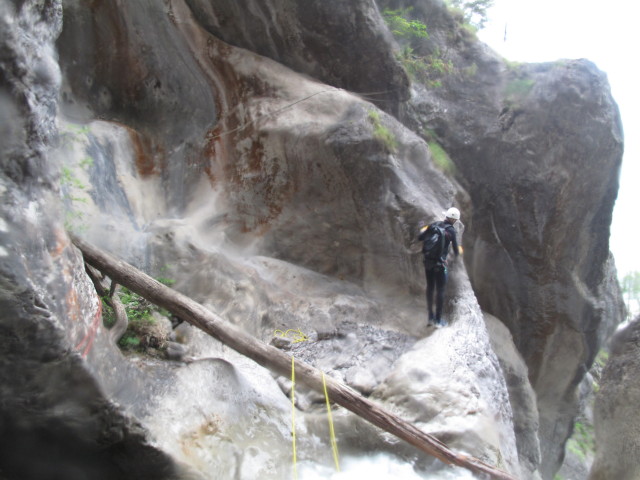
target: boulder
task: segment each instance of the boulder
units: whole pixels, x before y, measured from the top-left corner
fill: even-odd
[[[601,480],[613,478],[624,480],[636,479],[640,474],[640,463],[639,458],[640,446],[637,433],[640,426],[637,413],[637,406],[640,399],[640,390],[635,380],[640,372],[639,344],[640,340],[640,318],[637,318],[615,334],[611,341],[609,359],[603,370],[594,408],[594,421],[596,444],[596,457],[589,476],[589,480]]]

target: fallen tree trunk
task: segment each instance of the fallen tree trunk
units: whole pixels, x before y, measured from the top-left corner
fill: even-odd
[[[107,275],[113,280],[202,330],[243,355],[263,366],[284,376],[289,376],[291,368],[291,357],[276,348],[259,341],[188,297],[164,285],[125,262],[72,235],[72,242],[82,251],[85,262]],[[331,400],[373,424],[446,463],[461,466],[473,472],[488,475],[492,478],[502,480],[516,480],[513,476],[487,464],[474,457],[454,452],[436,438],[424,432],[391,412],[387,411],[349,387],[325,375],[327,391]],[[313,390],[323,393],[322,372],[302,361],[296,361],[296,379]]]

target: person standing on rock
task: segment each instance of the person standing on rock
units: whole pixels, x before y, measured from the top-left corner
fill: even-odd
[[[452,245],[455,256],[459,256],[459,249],[454,225],[460,218],[460,212],[457,208],[453,207],[444,212],[445,217],[444,221],[438,221],[421,228],[418,239],[423,242],[422,250],[427,284],[426,294],[428,313],[428,325],[446,326],[447,322],[442,317],[442,312],[444,300],[444,296],[448,273],[447,268],[447,257],[450,245]],[[432,307],[435,292],[435,315]]]

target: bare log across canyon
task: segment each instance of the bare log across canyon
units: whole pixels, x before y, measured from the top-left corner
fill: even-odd
[[[72,242],[82,251],[85,262],[107,275],[113,280],[202,330],[213,337],[264,367],[285,376],[291,372],[291,357],[274,347],[259,341],[221,318],[213,312],[186,296],[168,287],[123,261],[72,235]],[[437,439],[364,397],[351,388],[330,377],[325,376],[327,390],[331,400],[380,428],[394,435],[426,453],[433,456],[446,463],[461,466],[473,472],[483,474],[499,480],[516,480],[512,475],[482,462],[477,458],[454,452]],[[296,379],[311,389],[323,393],[323,376],[321,371],[301,361],[296,361]]]

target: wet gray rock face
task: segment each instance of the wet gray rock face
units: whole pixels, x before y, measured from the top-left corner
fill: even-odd
[[[294,0],[278,1],[233,1],[187,0],[188,4],[203,27],[217,37],[232,45],[242,47],[274,60],[296,71],[306,74],[323,82],[371,98],[374,103],[387,110],[395,110],[400,102],[409,99],[409,78],[392,51],[392,39],[374,2],[366,0],[356,0],[346,4],[338,1],[312,2],[301,3]]]
[[[119,406],[104,395],[86,358],[90,353],[96,363],[117,367],[120,356],[101,334],[99,300],[83,271],[82,259],[70,245],[63,226],[58,191],[59,171],[46,154],[55,137],[55,115],[60,76],[53,45],[62,23],[62,8],[59,2],[9,2],[2,0],[0,4],[0,47],[2,54],[0,65],[0,212],[0,438],[0,477],[25,479],[82,478],[108,479],[129,477],[146,478],[172,478],[178,472],[173,460],[161,451],[151,446],[140,424],[124,414]]]
[[[604,76],[589,63],[582,61],[522,68],[520,74],[529,84],[529,90],[511,101],[507,96],[499,114],[485,124],[481,139],[471,148],[461,145],[454,150],[473,203],[473,234],[468,265],[476,293],[483,308],[502,319],[513,333],[516,344],[527,362],[531,382],[538,396],[543,456],[553,465],[552,458],[562,453],[552,445],[560,445],[572,423],[575,400],[567,400],[591,364],[609,327],[609,318],[620,318],[620,304],[606,300],[615,290],[607,280],[612,275],[607,244],[611,213],[617,190],[617,178],[622,146],[617,109],[607,89]],[[518,77],[507,76],[507,84],[520,81]],[[594,164],[601,173],[594,175]]]
[[[640,342],[640,319],[637,318],[613,337],[610,347],[610,356],[601,377],[600,390],[597,395],[594,410],[594,423],[596,439],[596,457],[589,476],[589,480],[602,480],[610,478],[618,478],[624,480],[630,480],[640,475],[639,446],[637,433],[640,426],[638,420],[637,409],[640,393],[636,379],[640,372],[639,346]]]
[[[521,355],[515,346],[510,333],[505,325],[492,315],[484,313],[484,318],[491,341],[491,345],[497,356],[504,374],[513,411],[514,423],[518,451],[520,452],[520,462],[526,465],[525,471],[535,471],[540,463],[540,440],[538,436],[539,428],[539,417],[535,393],[528,380],[528,369]]]
[[[119,2],[66,0],[62,3],[0,1],[3,15],[2,112],[2,328],[3,428],[16,440],[14,451],[3,450],[0,470],[29,478],[46,478],[25,470],[21,446],[50,435],[80,438],[84,461],[70,455],[59,460],[84,475],[125,470],[137,478],[211,478],[284,478],[290,475],[290,385],[184,323],[174,334],[177,363],[124,358],[100,323],[100,304],[64,229],[68,228],[151,274],[175,279],[175,287],[265,342],[273,342],[406,417],[452,446],[524,478],[553,478],[576,409],[575,390],[607,334],[619,319],[620,301],[607,242],[621,148],[619,118],[603,74],[587,61],[510,68],[467,34],[439,2],[415,1],[415,13],[426,21],[431,36],[415,49],[421,56],[446,51],[454,72],[433,82],[410,84],[393,51],[393,41],[373,1],[337,2],[213,2],[198,0]],[[446,312],[453,326],[437,331],[426,329],[423,272],[416,237],[418,228],[455,203],[463,208],[463,221],[457,226],[467,253],[452,266]],[[423,477],[459,474],[375,430],[341,409],[335,413],[336,432],[348,457],[359,459],[372,450],[401,458]],[[325,398],[296,391],[302,463],[331,463],[326,419],[320,416]],[[454,179],[441,171],[425,138],[445,146],[457,171]],[[292,329],[306,334],[298,344],[273,338]],[[16,379],[16,364],[30,375]],[[52,463],[60,452],[44,451]]]
[[[471,218],[467,225],[465,262],[480,306],[506,324],[529,370],[529,378],[537,396],[543,476],[550,479],[562,461],[564,441],[571,430],[578,405],[576,388],[590,367],[603,341],[623,317],[620,296],[608,247],[611,213],[617,193],[619,168],[622,155],[622,130],[617,106],[612,98],[605,75],[587,60],[563,60],[548,64],[508,65],[475,43],[436,34],[432,40],[444,51],[448,45],[452,66],[459,73],[443,80],[443,89],[418,90],[402,117],[405,124],[430,128],[432,137],[442,144],[457,168],[457,177],[469,196]],[[437,31],[446,31],[447,20],[433,13],[426,25]],[[438,9],[434,2],[424,2],[427,14]]]

